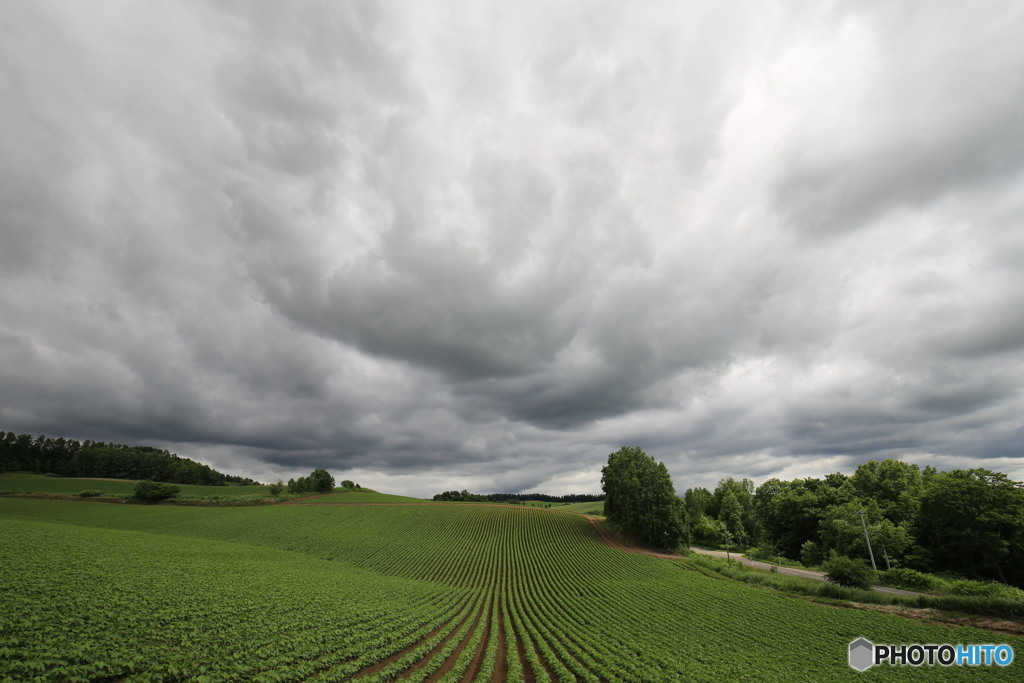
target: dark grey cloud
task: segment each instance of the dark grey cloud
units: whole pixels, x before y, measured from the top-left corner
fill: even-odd
[[[1017,38],[1024,15],[1013,3],[991,2],[982,11],[953,4],[750,8],[726,4],[516,3],[194,3],[142,8],[115,0],[85,4],[54,1],[12,4],[0,32],[0,406],[0,429],[153,444],[264,480],[321,467],[394,491],[425,494],[448,488],[595,490],[608,452],[635,443],[668,464],[681,488],[732,476],[816,476],[885,456],[944,466],[981,465],[1024,477],[1020,456],[1024,330],[1021,310],[1024,198],[1024,45]]]

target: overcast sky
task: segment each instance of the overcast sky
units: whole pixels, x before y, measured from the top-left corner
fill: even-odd
[[[321,468],[385,491],[428,496],[443,490],[597,492],[606,456],[623,444],[638,445],[668,466],[678,490],[734,477],[819,476],[882,457],[952,468],[987,467],[1024,480],[1024,4],[1017,2],[824,3],[710,2],[188,2],[0,0],[0,430],[158,446],[264,482]]]

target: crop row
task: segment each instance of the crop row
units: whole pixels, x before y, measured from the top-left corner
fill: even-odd
[[[732,678],[843,678],[854,674],[845,664],[846,645],[861,634],[879,642],[945,642],[946,630],[876,613],[822,607],[702,575],[681,563],[631,554],[607,547],[586,520],[574,515],[514,506],[291,506],[232,509],[131,508],[22,500],[0,502],[0,520],[21,546],[11,554],[15,588],[0,617],[9,675],[55,677],[52,672],[97,677],[316,680],[644,680]],[[956,642],[990,642],[990,633],[961,627]],[[992,677],[1014,674],[1012,670],[985,672]],[[964,672],[950,669],[943,676],[955,679]],[[32,529],[19,537],[19,524]],[[45,551],[33,539],[44,537]]]

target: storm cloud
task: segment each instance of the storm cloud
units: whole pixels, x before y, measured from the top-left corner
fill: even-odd
[[[721,477],[818,476],[886,456],[941,467],[989,467],[1022,480],[1024,327],[1024,8],[1012,2],[828,5],[701,3],[138,2],[4,2],[0,51],[0,430],[156,445],[265,482],[327,466],[335,475],[394,492],[428,495],[448,488],[596,492],[606,455],[623,444],[638,444],[669,467],[678,488],[713,484]]]

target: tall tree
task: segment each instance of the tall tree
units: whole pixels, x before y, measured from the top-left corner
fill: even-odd
[[[605,495],[605,513],[609,521],[621,532],[655,548],[674,551],[686,540],[687,533],[684,522],[682,501],[677,497],[668,472],[663,463],[657,462],[638,447],[623,446],[620,450],[609,455],[608,463],[602,470],[602,485]]]
[[[727,490],[721,498],[718,518],[728,532],[733,542],[739,545],[746,545],[749,537],[743,521],[743,508],[732,490]]]
[[[749,478],[738,481],[731,477],[719,481],[708,507],[708,513],[714,516],[721,522],[725,522],[734,540],[738,543],[744,544],[755,541],[760,535],[760,523],[755,514],[754,503],[755,486]],[[726,509],[726,500],[731,501]]]
[[[956,571],[971,577],[987,577],[1024,586],[1024,488],[1004,475],[979,468],[939,473],[931,476],[922,498],[918,522],[919,544],[930,551],[934,568]]]
[[[905,524],[912,524],[916,521],[923,485],[920,469],[917,465],[889,459],[881,461],[870,461],[859,466],[849,482],[861,497],[876,502],[884,514],[894,525]]]

